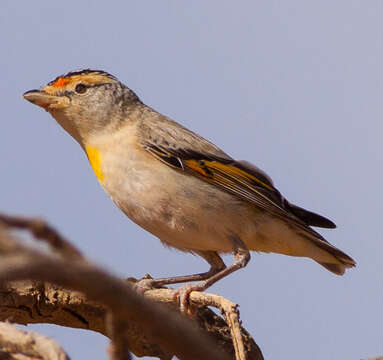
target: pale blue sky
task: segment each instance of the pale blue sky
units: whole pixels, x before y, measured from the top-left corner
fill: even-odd
[[[144,102],[213,141],[234,157],[251,161],[269,173],[282,193],[291,201],[329,217],[337,223],[339,229],[320,232],[330,241],[355,258],[359,266],[339,278],[311,261],[283,256],[254,254],[247,268],[220,282],[210,290],[239,303],[244,325],[256,339],[267,359],[357,359],[383,354],[383,343],[381,337],[383,292],[382,277],[382,181],[383,5],[381,0],[263,1],[143,1],[24,1],[2,0],[0,7],[2,130],[0,134],[1,211],[42,216],[55,225],[90,257],[121,276],[141,276],[148,273],[156,277],[198,272],[208,268],[203,261],[195,257],[166,249],[151,235],[140,229],[120,212],[99,186],[81,149],[45,112],[22,99],[22,92],[40,86],[67,71],[87,67],[109,71],[138,93]],[[105,359],[106,340],[100,335],[51,326],[33,326],[62,343],[73,358]]]

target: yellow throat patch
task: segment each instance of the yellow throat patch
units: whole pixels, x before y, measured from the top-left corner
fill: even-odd
[[[88,145],[86,147],[86,152],[90,163],[96,176],[102,185],[104,181],[104,175],[101,169],[101,157],[100,153],[98,149]]]

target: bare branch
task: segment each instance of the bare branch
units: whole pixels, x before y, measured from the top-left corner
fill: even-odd
[[[2,352],[11,355],[15,358],[20,358],[20,354],[26,360],[40,359],[45,360],[69,360],[69,358],[61,347],[51,339],[34,332],[27,332],[7,323],[0,323],[0,348]]]
[[[240,325],[237,305],[217,295],[195,292],[190,293],[190,304],[198,309],[193,324],[171,309],[178,309],[173,303],[175,290],[165,288],[149,290],[145,294],[146,300],[132,291],[131,282],[116,278],[86,260],[81,253],[49,226],[41,221],[22,219],[0,215],[0,223],[30,230],[51,245],[60,258],[50,256],[24,246],[0,227],[0,254],[3,258],[0,264],[0,319],[7,319],[20,323],[53,323],[65,326],[85,328],[100,332],[111,338],[112,342],[109,352],[112,359],[121,360],[129,359],[128,347],[138,356],[156,356],[162,359],[171,359],[174,354],[183,359],[209,358],[263,360],[261,351],[247,332]],[[226,323],[205,306],[213,306],[220,309],[226,319]],[[210,337],[196,329],[196,324],[209,333]],[[152,301],[168,304],[165,309]]]
[[[9,319],[20,324],[41,323],[47,323],[70,327],[87,329],[101,333],[108,337],[108,331],[105,324],[106,308],[98,303],[92,302],[81,293],[66,289],[59,286],[46,283],[27,281],[21,282],[10,282],[0,286],[0,320]],[[219,307],[220,297],[212,294],[192,292],[191,300],[197,308],[195,320],[200,328],[208,332],[214,339],[215,343],[234,358],[234,352],[231,331],[227,323],[204,305]],[[160,344],[152,338],[147,336],[139,322],[131,319],[129,326],[125,328],[124,335],[128,340],[130,350],[139,356],[164,356],[166,352]],[[175,290],[167,289],[156,289],[145,292],[145,297],[157,302],[165,303],[175,308],[173,301]],[[263,359],[260,351],[254,341],[244,328],[240,328],[248,359]]]
[[[103,304],[112,312],[113,316],[117,316],[128,323],[132,319],[141,324],[145,331],[158,341],[166,350],[182,359],[194,359],[198,358],[221,359],[230,358],[224,353],[214,347],[207,337],[202,335],[193,324],[180,316],[176,312],[152,302],[136,294],[127,283],[109,274],[96,266],[83,262],[69,262],[63,259],[52,259],[37,251],[25,248],[16,242],[2,236],[0,240],[0,254],[6,255],[0,266],[0,282],[29,279],[45,281],[53,283],[85,293],[90,300]]]

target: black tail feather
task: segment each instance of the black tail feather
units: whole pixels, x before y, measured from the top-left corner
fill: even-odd
[[[312,226],[324,228],[336,228],[336,225],[330,220],[322,216],[304,209],[298,206],[289,203],[288,205],[292,213],[307,224],[307,225]]]

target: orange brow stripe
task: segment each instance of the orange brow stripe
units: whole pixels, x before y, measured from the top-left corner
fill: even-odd
[[[71,80],[68,78],[59,77],[51,86],[53,87],[62,88],[60,87],[65,87]]]

